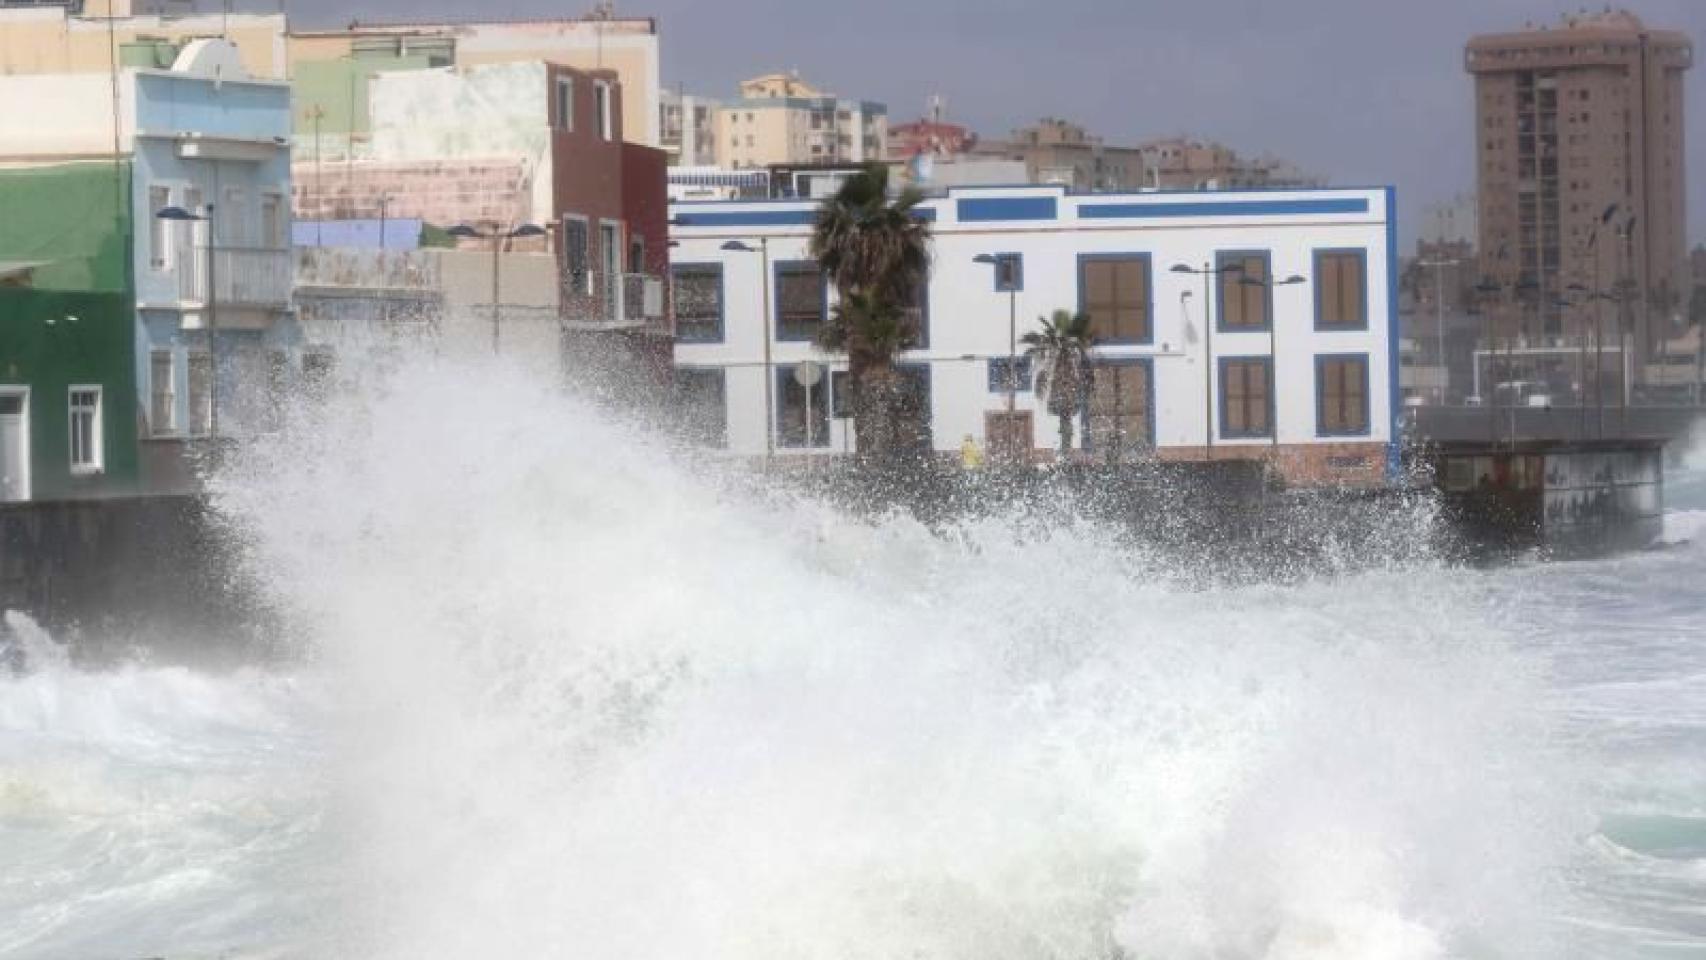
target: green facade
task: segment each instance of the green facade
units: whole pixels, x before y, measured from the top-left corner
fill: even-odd
[[[33,271],[32,285],[35,289],[124,293],[130,292],[129,225],[130,165],[105,161],[0,170],[0,262],[23,262],[44,264]]]
[[[135,380],[136,318],[130,266],[130,165],[102,162],[0,170],[0,263],[35,264],[26,286],[0,286],[0,386],[28,386],[31,496],[36,501],[133,493],[139,489],[137,392]],[[102,473],[73,477],[70,467],[69,388],[73,385],[99,385],[102,389]]]
[[[134,381],[134,306],[128,294],[48,291],[23,288],[0,288],[0,386],[28,385],[32,499],[37,501],[133,493],[139,488],[137,391]],[[70,467],[69,389],[73,385],[99,385],[102,389],[102,444],[104,468],[100,474],[73,476]]]
[[[371,77],[376,73],[423,69],[440,65],[440,58],[428,53],[384,53],[376,51],[362,51],[353,57],[333,60],[304,62],[296,64],[292,87],[295,129],[298,137],[311,136],[315,133],[315,115],[318,114],[318,131],[324,135],[364,134],[370,131],[369,84]]]

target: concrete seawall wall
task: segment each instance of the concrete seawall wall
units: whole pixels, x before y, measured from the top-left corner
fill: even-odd
[[[83,663],[104,663],[140,653],[167,661],[217,665],[245,662],[277,652],[278,618],[257,600],[258,592],[238,571],[236,544],[201,497],[175,495],[108,499],[0,504],[0,608],[24,612],[72,648],[73,657]]]

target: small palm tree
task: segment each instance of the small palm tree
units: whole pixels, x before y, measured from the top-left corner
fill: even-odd
[[[1064,462],[1070,455],[1073,434],[1072,419],[1081,410],[1088,398],[1092,383],[1091,351],[1094,344],[1089,315],[1056,309],[1050,318],[1039,318],[1040,329],[1025,334],[1021,339],[1037,369],[1037,392],[1044,397],[1049,413],[1057,417],[1059,425],[1059,461]]]
[[[917,343],[918,327],[906,306],[928,277],[930,225],[915,213],[923,194],[910,188],[890,199],[888,166],[874,163],[850,178],[818,208],[809,249],[837,290],[841,303],[818,340],[823,349],[848,353],[858,450],[886,456],[897,434],[892,419],[897,409],[894,358]]]

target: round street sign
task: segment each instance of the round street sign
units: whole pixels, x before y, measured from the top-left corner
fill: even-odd
[[[823,376],[824,370],[822,365],[812,361],[806,361],[794,367],[793,376],[797,384],[806,388],[811,388],[820,382]]]

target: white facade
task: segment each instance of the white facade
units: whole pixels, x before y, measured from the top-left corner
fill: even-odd
[[[1132,293],[1133,307],[1147,317],[1147,334],[1096,346],[1098,360],[1147,368],[1150,420],[1142,445],[1166,456],[1188,458],[1283,448],[1325,454],[1360,446],[1361,470],[1379,476],[1393,435],[1396,313],[1392,190],[1382,188],[1203,193],[1073,194],[1058,186],[959,188],[921,205],[933,222],[933,264],[927,296],[928,345],[909,352],[903,362],[927,369],[931,433],[936,451],[956,452],[967,435],[988,446],[989,414],[1005,411],[1008,396],[990,362],[1005,360],[1010,350],[1010,308],[1020,337],[1055,309],[1087,309],[1087,265],[1108,257],[1146,267],[1148,294]],[[778,455],[851,450],[851,421],[831,418],[828,438],[809,451],[784,426],[777,378],[766,400],[765,379],[808,359],[841,371],[846,363],[805,341],[777,339],[777,263],[806,261],[813,203],[803,201],[676,203],[671,208],[677,295],[677,367],[700,379],[722,380],[727,449],[737,454],[764,455],[768,419]],[[1224,325],[1216,282],[1207,291],[1215,322],[1205,329],[1205,276],[1172,271],[1176,264],[1197,270],[1235,261],[1232,251],[1265,257],[1269,278],[1304,277],[1300,284],[1272,286],[1267,326],[1243,330]],[[1265,433],[1229,427],[1226,366],[1242,357],[1272,364],[1272,389]],[[1361,318],[1322,318],[1321,256],[1361,264]],[[1349,358],[1342,377],[1364,372],[1359,413],[1324,415],[1320,387],[1322,364]],[[1015,408],[1032,413],[1031,448],[1045,452],[1056,443],[1055,420],[1034,391],[1018,391]],[[719,332],[681,319],[711,316],[707,304],[685,305],[681,290],[707,292],[711,274],[720,274]],[[973,260],[982,255],[1018,255],[1019,290],[998,292],[993,266]],[[770,319],[764,318],[764,261],[770,262]],[[702,273],[697,288],[680,280],[696,269]],[[1079,423],[1074,447],[1084,450],[1087,433]],[[1353,291],[1358,277],[1335,274]],[[733,240],[755,252],[724,249]],[[1328,396],[1334,405],[1345,402],[1341,390]]]

